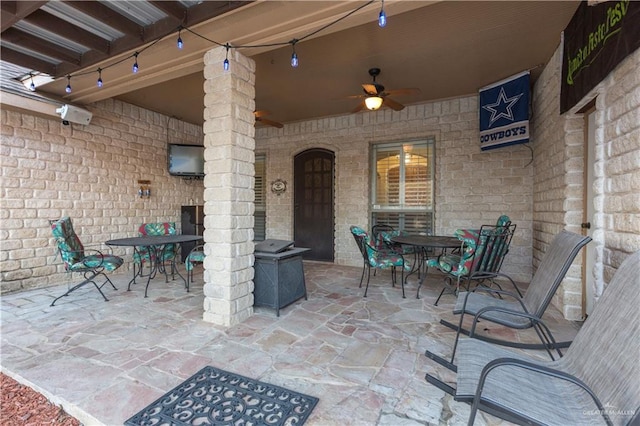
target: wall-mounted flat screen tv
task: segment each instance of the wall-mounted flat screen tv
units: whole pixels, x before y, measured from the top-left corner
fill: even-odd
[[[204,176],[204,147],[196,145],[188,145],[168,144],[168,169],[170,175],[179,176],[187,176],[200,177]]]

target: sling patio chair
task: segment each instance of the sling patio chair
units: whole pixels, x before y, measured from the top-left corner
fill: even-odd
[[[365,273],[367,273],[367,281],[364,296],[366,298],[370,279],[371,268],[378,269],[391,269],[392,275],[392,284],[395,288],[396,278],[396,268],[401,268],[401,282],[403,297],[405,299],[404,282],[404,271],[411,269],[409,263],[405,261],[402,253],[396,252],[389,247],[377,248],[374,242],[368,233],[363,229],[357,226],[351,226],[350,230],[363,257],[363,269],[359,287],[361,288]]]
[[[453,313],[460,315],[458,326],[442,319],[440,323],[457,331],[450,362],[427,350],[426,356],[456,372],[454,361],[457,345],[461,334],[471,334],[476,338],[498,344],[526,349],[545,349],[553,360],[553,348],[562,356],[560,348],[568,346],[570,342],[556,343],[550,331],[543,321],[542,317],[572,263],[579,252],[592,238],[563,230],[552,240],[523,297],[515,293],[478,286],[474,291],[462,292],[458,295]],[[511,328],[518,329],[533,328],[543,344],[528,344],[495,339],[474,332],[480,319]],[[463,322],[466,314],[474,316],[471,331],[463,330]],[[504,299],[497,296],[509,296]]]
[[[563,357],[555,361],[547,361],[471,338],[464,338],[460,341],[459,360],[455,399],[472,403],[468,424],[473,425],[478,409],[517,424],[552,425],[637,425],[640,420],[640,364],[638,356],[640,352],[640,274],[640,251],[628,256],[618,269]]]
[[[119,268],[123,263],[123,259],[117,256],[103,253],[97,250],[87,250],[83,245],[73,228],[71,219],[67,216],[58,220],[54,220],[50,221],[53,236],[55,239],[60,256],[64,263],[65,269],[68,273],[78,272],[84,274],[84,280],[79,283],[74,285],[64,294],[54,299],[50,306],[54,306],[57,300],[88,284],[93,284],[107,302],[108,300],[101,288],[108,283],[116,290],[118,289],[104,273],[104,271],[112,272]],[[99,286],[94,279],[100,275],[104,276],[105,281]]]

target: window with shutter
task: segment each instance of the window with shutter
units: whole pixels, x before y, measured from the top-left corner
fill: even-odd
[[[371,224],[387,224],[392,226],[396,229],[417,233],[423,232],[433,234],[434,164],[434,139],[390,144],[374,145],[372,151],[373,155],[372,178],[372,201],[371,205],[372,219]]]
[[[263,241],[266,237],[266,167],[266,157],[263,155],[256,155],[255,162],[255,182],[254,189],[255,193],[254,232],[254,241]]]

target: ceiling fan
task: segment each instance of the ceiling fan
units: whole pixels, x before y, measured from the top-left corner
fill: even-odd
[[[264,118],[264,116],[271,114],[267,111],[263,110],[254,111],[254,113],[256,122],[258,122],[275,127],[279,128],[283,128],[283,124],[275,121]]]
[[[404,109],[404,105],[390,98],[389,95],[407,95],[420,93],[420,89],[414,88],[398,89],[385,91],[385,87],[377,82],[376,81],[376,77],[380,74],[381,70],[378,68],[371,68],[368,72],[373,79],[372,83],[368,83],[362,84],[364,94],[351,96],[348,98],[365,98],[352,112],[355,113],[365,108],[371,110],[376,110],[384,105],[394,110],[399,111]]]

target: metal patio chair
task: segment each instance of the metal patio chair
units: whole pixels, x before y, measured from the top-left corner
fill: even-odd
[[[60,256],[64,263],[65,270],[70,273],[76,272],[84,274],[84,280],[79,283],[74,285],[64,294],[54,299],[50,306],[54,306],[57,300],[88,284],[93,284],[103,297],[106,302],[108,300],[101,288],[108,283],[116,290],[118,289],[104,273],[104,271],[112,272],[119,268],[123,263],[123,259],[117,256],[103,253],[97,250],[86,250],[73,228],[71,219],[67,216],[58,220],[54,220],[50,221],[53,236],[54,236]],[[103,276],[105,280],[101,285],[98,285],[95,280],[99,275]]]
[[[406,262],[401,252],[396,252],[389,247],[377,248],[369,234],[362,228],[355,226],[351,226],[350,230],[363,257],[363,269],[359,286],[361,288],[365,273],[367,273],[367,281],[364,296],[366,298],[370,279],[371,268],[378,269],[391,269],[392,277],[392,284],[394,287],[397,280],[396,273],[396,268],[401,268],[401,282],[403,297],[405,297],[404,284],[404,270],[410,270],[410,264]]]
[[[556,361],[545,361],[517,352],[474,339],[465,338],[460,341],[459,362],[455,400],[473,402],[468,424],[473,425],[478,409],[517,424],[552,425],[637,425],[640,420],[640,363],[637,358],[640,351],[640,275],[640,251],[628,256],[618,269],[564,356]]]
[[[534,275],[523,298],[512,292],[481,287],[469,292],[460,292],[453,312],[460,315],[458,326],[442,319],[440,323],[457,331],[450,362],[427,350],[426,356],[456,372],[454,361],[457,346],[461,333],[471,335],[476,338],[498,344],[527,349],[545,349],[553,360],[552,349],[556,350],[559,356],[563,356],[559,348],[568,346],[571,342],[556,343],[550,331],[544,323],[542,317],[573,261],[581,249],[592,239],[563,229],[552,241]],[[520,329],[533,328],[540,339],[542,344],[526,344],[496,339],[475,333],[477,325],[480,320],[492,322],[509,328]],[[462,324],[466,314],[474,316],[471,331],[464,330]],[[495,295],[508,296],[509,300],[496,297]]]
[[[156,261],[155,257],[159,255],[161,258],[157,264],[162,266],[161,270],[165,275],[166,282],[168,282],[168,275],[166,271],[165,262],[170,262],[172,278],[175,278],[175,274],[176,268],[175,261],[178,255],[178,251],[179,245],[175,244],[166,244],[161,251],[157,250],[153,247],[136,247],[133,254],[134,268],[139,265],[138,275],[143,276],[143,267],[145,263],[151,265]],[[176,235],[177,233],[175,222],[161,222],[157,223],[145,223],[141,224],[138,231],[140,236]],[[136,276],[135,269],[134,276]]]
[[[510,282],[520,297],[522,297],[521,291],[510,277],[500,271],[504,260],[509,251],[510,244],[516,229],[516,225],[512,224],[508,216],[502,214],[495,225],[482,225],[480,229],[457,229],[453,235],[461,241],[461,248],[460,253],[444,253],[436,258],[428,260],[427,267],[436,268],[445,274],[446,284],[433,305],[437,306],[444,293],[448,291],[457,295],[462,283],[468,290],[471,282],[475,281],[478,285],[493,286],[502,289],[496,278],[502,278]]]
[[[196,263],[203,263],[205,258],[204,248],[204,244],[199,244],[194,247],[189,253],[185,259],[185,266],[187,278],[186,283],[186,287],[188,293],[190,288],[190,283],[193,282],[193,270]]]

